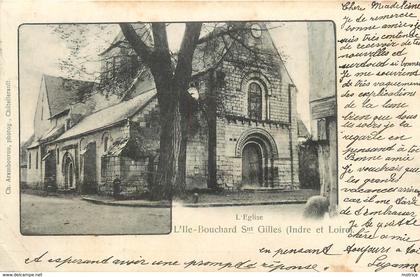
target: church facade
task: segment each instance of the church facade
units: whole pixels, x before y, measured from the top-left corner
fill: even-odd
[[[298,134],[298,117],[296,107],[297,90],[264,23],[246,23],[241,43],[218,36],[208,36],[212,46],[212,52],[208,50],[209,44],[198,46],[194,54],[193,73],[190,90],[194,92],[196,101],[189,122],[186,164],[187,189],[223,188],[228,189],[288,190],[299,189]],[[112,193],[112,181],[117,178],[121,180],[122,193],[138,195],[148,191],[152,185],[159,157],[159,107],[152,79],[131,50],[117,47],[124,38],[120,34],[111,45],[101,54],[103,58],[102,70],[104,76],[117,75],[127,84],[118,88],[123,92],[115,96],[105,80],[98,83],[81,81],[43,75],[34,120],[35,134],[32,142],[27,148],[27,185],[33,188],[57,190],[73,190],[82,193]]]

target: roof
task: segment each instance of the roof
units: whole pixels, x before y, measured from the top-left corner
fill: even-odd
[[[93,82],[70,79],[65,78],[61,77],[57,77],[43,74],[45,85],[51,116],[51,118],[69,109],[69,105],[73,103],[81,100],[81,98],[92,92],[93,87],[95,83]]]
[[[27,163],[27,153],[26,149],[32,144],[35,139],[35,135],[33,133],[25,142],[21,143],[21,145],[19,149],[20,155],[20,159],[21,165],[26,165]]]
[[[300,118],[298,117],[297,121],[298,131],[298,137],[304,137],[309,138],[310,136],[310,134],[306,126]]]
[[[208,70],[217,66],[226,53],[227,51],[225,44],[226,43],[230,45],[232,42],[231,38],[218,36],[219,33],[226,31],[228,24],[223,24],[220,26],[216,26],[213,30],[202,37],[203,38],[210,38],[211,43],[205,43],[197,45],[193,57],[192,68],[194,75]],[[131,24],[136,32],[148,46],[153,46],[153,42],[150,27],[144,23],[134,23]],[[109,47],[99,54],[103,55],[126,41],[122,31],[120,31],[109,46]],[[174,53],[173,59],[177,59],[177,53]]]
[[[208,42],[204,43],[198,44],[196,48],[193,56],[192,67],[193,74],[197,74],[208,70],[217,66],[228,51],[228,49],[231,45],[232,41],[229,36],[225,36],[219,35],[226,31],[228,27],[227,23],[222,25],[215,27],[212,31],[208,33],[201,38],[200,39],[204,40],[208,39]]]
[[[104,155],[107,156],[112,156],[112,157],[116,156],[120,156],[124,150],[127,145],[129,141],[130,140],[126,137],[124,137],[120,139],[115,141],[112,145]]]
[[[225,46],[221,42],[211,46],[207,45],[198,45],[195,51],[193,56],[192,67],[193,74],[197,74],[208,70],[217,66],[221,61],[228,51]],[[207,48],[214,48],[211,50]]]
[[[129,136],[131,137],[124,137],[120,138],[113,142],[113,143],[106,153],[104,153],[104,156],[112,157],[121,156],[130,158],[134,160],[138,160],[142,158],[150,156],[150,150],[145,150],[144,145],[144,141],[142,141],[137,137]]]
[[[66,139],[97,130],[112,126],[130,117],[148,104],[150,100],[156,96],[156,90],[152,89],[141,94],[129,100],[121,102],[98,111],[84,118],[78,123],[69,129],[55,140],[58,141]]]
[[[218,67],[220,63],[226,60],[242,62],[257,63],[263,62],[268,65],[275,65],[281,67],[292,84],[294,83],[290,76],[278,50],[272,39],[271,34],[269,30],[264,22],[258,22],[264,29],[263,35],[256,41],[254,37],[248,34],[251,26],[252,22],[231,22],[215,26],[212,31],[200,38],[203,43],[198,44],[194,52],[192,66],[193,75],[208,71],[210,69]],[[247,59],[242,56],[246,54],[253,58]],[[265,56],[270,53],[271,56]]]
[[[43,133],[42,137],[38,140],[43,141],[50,139],[54,137],[56,137],[63,132],[64,128],[64,125],[59,125],[61,126],[54,126],[50,129],[44,134]]]
[[[247,31],[247,28],[242,29],[242,27],[249,23],[238,22],[232,23],[218,23],[212,27],[210,31],[199,38],[201,40],[206,42],[198,44],[194,52],[192,64],[192,75],[197,75],[212,69],[216,68],[231,51],[230,50],[236,47],[242,47],[243,42],[239,42],[227,34],[230,26],[234,26],[240,32]],[[151,31],[149,25],[146,23],[135,23],[131,24],[136,32],[148,46],[153,46],[153,41]],[[110,46],[100,54],[103,55],[112,49],[119,46],[122,42],[127,42],[121,30],[114,39]],[[271,38],[271,34],[269,34],[269,38],[273,47],[280,59],[281,60],[280,54]],[[177,53],[173,53],[173,62],[177,61]],[[285,67],[285,70],[290,79],[289,73]],[[214,25],[214,23],[205,23],[210,24]],[[261,21],[260,24],[264,24]],[[204,32],[205,28],[202,29]]]
[[[130,158],[134,160],[138,160],[141,158],[147,156],[140,150],[141,148],[141,144],[139,144],[137,140],[132,138],[133,137],[124,137],[115,141],[108,151],[103,155],[113,157],[118,156],[122,156]]]
[[[39,140],[34,140],[30,145],[25,148],[29,149],[34,148],[40,145],[41,144]]]

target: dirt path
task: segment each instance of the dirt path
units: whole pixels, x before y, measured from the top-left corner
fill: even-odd
[[[48,235],[53,234],[61,235],[68,234],[78,235],[79,234],[144,234],[167,233],[170,231],[170,208],[164,208],[117,207],[113,206],[98,205],[86,202],[77,197],[69,198],[44,197],[26,194],[22,194],[21,203],[21,230],[22,234]]]

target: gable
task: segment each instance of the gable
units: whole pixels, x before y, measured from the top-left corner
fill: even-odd
[[[289,83],[293,82],[286,68],[278,50],[273,41],[269,30],[270,26],[263,22],[237,22],[231,23],[233,27],[240,30],[231,36],[225,34],[230,26],[225,24],[214,29],[213,31],[202,38],[205,42],[198,45],[194,53],[193,62],[193,74],[198,74],[219,66],[224,61],[228,61],[235,62],[245,67],[247,66],[251,67],[260,66],[271,67],[272,70],[282,75],[283,80]],[[260,36],[256,37],[254,32],[261,28]],[[236,36],[241,39],[235,39]]]
[[[76,102],[80,101],[84,98],[90,95],[93,89],[95,83],[93,82],[69,79],[47,75],[43,76],[44,81],[46,94],[47,94],[49,110],[50,110],[50,117],[56,116],[64,112],[69,109],[70,105]]]
[[[46,132],[51,126],[49,119],[51,114],[50,110],[49,101],[46,89],[45,83],[45,79],[44,76],[41,80],[41,82],[38,97],[36,107],[34,118],[34,132],[35,138],[38,138],[42,136],[44,132]]]
[[[256,50],[261,53],[258,57],[258,62],[265,62],[270,71],[282,79],[283,84],[294,84],[275,45],[270,34],[269,26],[262,22],[236,22],[231,24],[242,29],[239,35],[243,38],[243,42],[239,42],[227,35],[222,35],[227,29],[229,25],[225,24],[217,27],[211,32],[200,38],[200,40],[208,38],[207,42],[199,44],[195,50],[192,63],[192,74],[197,75],[212,69],[217,68],[224,60],[235,61],[239,64],[246,62],[250,68],[254,67],[258,63],[250,59],[252,51],[245,49],[248,47]],[[134,78],[126,90],[122,94],[122,100],[127,100],[155,87],[153,79],[150,72],[145,72]],[[114,55],[118,55],[123,48],[119,49],[120,43],[127,43],[124,39],[122,32],[120,32],[109,47],[102,53],[103,59],[108,59]],[[132,24],[139,36],[143,36],[147,33],[147,44],[152,46],[152,39],[148,29],[144,26],[148,24]],[[260,37],[256,37],[250,32],[254,29],[254,25],[261,27],[261,33]],[[126,50],[132,53],[134,50]],[[246,45],[245,48],[242,44]]]
[[[51,115],[49,100],[46,88],[45,79],[44,77],[41,81],[40,90],[38,97],[37,108],[36,112],[37,114],[37,118],[41,120],[45,120],[49,118]]]

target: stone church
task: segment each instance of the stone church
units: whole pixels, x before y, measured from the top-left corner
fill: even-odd
[[[191,115],[187,149],[187,189],[256,189],[260,190],[279,189],[299,189],[298,136],[298,119],[296,107],[297,90],[274,43],[265,24],[260,22],[241,23],[247,27],[240,35],[241,40],[206,34],[209,42],[198,46],[194,54],[193,73],[190,90],[196,100],[196,107]],[[27,185],[33,188],[108,194],[112,192],[112,183],[115,178],[121,179],[122,193],[131,194],[142,194],[150,188],[159,158],[159,107],[152,77],[136,55],[128,47],[118,47],[125,42],[121,33],[102,54],[101,82],[90,82],[43,75],[34,120],[34,136],[27,150]],[[138,34],[145,31],[144,25],[136,24]],[[224,28],[216,28],[212,34],[219,32]]]

